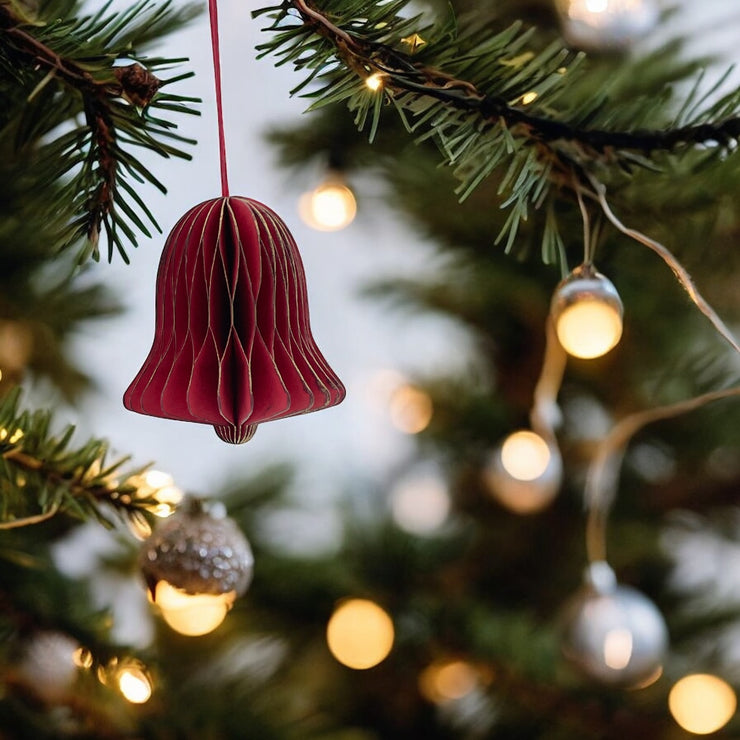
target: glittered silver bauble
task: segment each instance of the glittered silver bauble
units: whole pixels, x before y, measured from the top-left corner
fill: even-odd
[[[554,499],[560,488],[562,480],[562,459],[557,447],[531,432],[516,432],[493,451],[483,472],[483,476],[487,489],[496,500],[511,511],[518,514],[531,514],[542,510]],[[528,435],[541,443],[530,447],[529,440],[525,438],[519,447],[519,454],[507,468],[505,457],[502,453],[506,448],[507,441]]]
[[[606,562],[594,562],[587,569],[584,587],[566,604],[562,617],[562,651],[567,660],[584,675],[605,685],[617,687],[634,687],[659,674],[668,644],[668,632],[662,616],[655,605],[640,592],[630,587],[618,585],[613,572]]]
[[[557,4],[564,38],[572,46],[593,51],[623,51],[654,29],[659,19],[659,10],[655,0],[557,0]]]
[[[163,581],[190,594],[223,594],[234,591],[238,596],[245,592],[252,578],[254,561],[251,549],[244,535],[230,517],[217,518],[204,511],[198,501],[189,501],[169,517],[161,521],[151,536],[143,543],[139,558],[140,566],[150,592],[154,596],[157,582]]]
[[[623,304],[613,283],[589,264],[584,264],[572,271],[556,288],[551,303],[551,314],[559,341],[567,352],[576,357],[588,359],[598,357],[609,351],[618,343],[622,333]]]

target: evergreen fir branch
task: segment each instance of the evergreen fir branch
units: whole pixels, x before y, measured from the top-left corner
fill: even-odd
[[[452,23],[441,31],[421,26],[420,17],[402,18],[406,2],[375,4],[285,0],[281,5],[256,11],[253,15],[271,14],[274,38],[259,47],[261,55],[279,54],[281,64],[290,60],[299,71],[311,70],[307,79],[293,90],[304,91],[310,80],[319,84],[304,96],[313,98],[312,110],[343,100],[354,113],[357,126],[375,138],[382,102],[391,102],[406,129],[418,135],[417,141],[432,139],[461,182],[458,192],[462,201],[499,167],[507,172],[499,190],[504,205],[512,207],[498,240],[512,248],[521,219],[547,201],[552,183],[572,188],[573,174],[592,170],[599,165],[631,175],[636,167],[657,169],[667,153],[689,158],[699,146],[710,150],[709,162],[732,148],[740,137],[740,91],[735,91],[707,108],[703,97],[687,104],[677,117],[670,114],[669,86],[663,85],[661,94],[644,95],[611,107],[606,96],[581,95],[577,84],[583,55],[574,54],[553,43],[538,52],[531,49],[532,32],[515,23],[493,36],[478,23],[461,20],[459,28]],[[431,39],[421,50],[404,50],[402,36],[413,31]],[[383,89],[374,93],[362,83],[373,74],[382,75]],[[552,228],[543,242],[543,254],[553,259]],[[648,127],[657,120],[659,128]]]
[[[142,470],[123,472],[122,468],[129,459],[123,458],[111,463],[107,461],[108,445],[104,440],[92,439],[77,447],[71,445],[75,428],[70,425],[57,434],[52,429],[52,417],[49,411],[28,412],[19,408],[20,393],[17,389],[0,402],[0,490],[4,491],[1,529],[10,529],[37,524],[62,514],[83,520],[94,519],[108,527],[114,526],[108,514],[113,511],[124,521],[139,524],[146,521],[149,510],[156,504],[149,489],[139,495],[138,483]]]
[[[389,43],[414,27],[418,19],[406,20],[399,18],[398,12],[406,6],[405,2],[370,6],[363,2],[349,8],[336,0],[322,3],[322,11],[306,0],[286,0],[281,6],[257,10],[253,15],[273,12],[275,19],[271,29],[279,29],[285,18],[298,14],[305,27],[293,26],[290,37],[283,36],[260,46],[263,53],[273,53],[278,46],[290,42],[294,47],[316,34],[334,46],[336,56],[351,70],[365,77],[377,70],[387,76],[384,90],[391,95],[403,92],[434,98],[449,108],[475,112],[483,122],[495,126],[502,120],[508,127],[520,129],[529,141],[551,144],[561,141],[576,144],[594,153],[604,154],[609,149],[632,150],[648,154],[657,150],[674,151],[684,146],[713,143],[728,147],[740,137],[740,90],[729,94],[722,103],[689,117],[693,122],[675,128],[654,130],[635,127],[623,130],[590,128],[559,118],[532,115],[518,96],[530,91],[545,99],[552,87],[563,88],[569,66],[582,59],[554,43],[539,54],[523,54],[515,64],[505,58],[517,54],[530,38],[517,24],[482,43],[476,43],[465,54],[459,54],[463,34],[435,54],[434,60],[448,61],[451,72],[424,64]],[[479,80],[463,79],[460,74],[470,72],[496,89],[495,93],[487,92]],[[360,11],[362,21],[352,16]],[[564,84],[556,85],[558,78],[558,74]],[[305,59],[297,66],[302,67],[307,63]]]
[[[160,88],[191,76],[184,73],[165,80],[156,75],[182,60],[143,57],[140,50],[163,33],[190,20],[197,13],[193,4],[174,10],[170,1],[156,7],[148,0],[142,0],[120,14],[109,13],[107,5],[94,15],[75,19],[45,18],[34,24],[17,16],[9,5],[0,5],[0,64],[5,72],[13,69],[20,90],[8,92],[0,134],[13,129],[19,156],[32,157],[41,179],[64,180],[59,202],[49,203],[49,212],[64,210],[69,213],[69,221],[58,237],[62,250],[84,238],[88,242],[81,256],[99,257],[98,245],[101,231],[108,235],[108,260],[112,258],[114,245],[126,261],[126,246],[137,244],[137,232],[150,235],[146,223],[158,228],[150,212],[142,208],[121,183],[129,176],[164,190],[164,187],[131,153],[133,146],[148,149],[164,157],[190,158],[180,145],[195,142],[175,132],[176,124],[155,114],[192,113],[193,98],[160,93]],[[25,99],[28,103],[16,121],[14,112]],[[10,105],[11,96],[18,99],[18,105]]]

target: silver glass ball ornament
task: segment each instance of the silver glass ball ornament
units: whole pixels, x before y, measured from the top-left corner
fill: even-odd
[[[606,562],[593,562],[587,569],[584,585],[565,606],[561,615],[562,651],[568,662],[586,677],[606,686],[628,688],[643,683],[660,672],[668,645],[668,631],[662,616],[656,606],[645,596],[634,588],[618,585],[614,573]]]
[[[218,518],[205,511],[198,499],[190,499],[173,514],[160,522],[152,535],[143,543],[139,556],[139,565],[150,592],[154,597],[157,582],[165,581],[174,587],[190,594],[223,594],[234,591],[238,596],[244,593],[252,579],[254,560],[251,549],[244,535],[233,520],[227,517]]]
[[[660,15],[658,5],[655,0],[556,0],[563,36],[569,45],[594,52],[623,52],[629,49],[634,43],[648,34],[656,27]]]

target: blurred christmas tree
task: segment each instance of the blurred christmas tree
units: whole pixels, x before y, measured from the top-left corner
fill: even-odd
[[[740,484],[736,340],[722,322],[738,320],[737,262],[740,94],[705,81],[681,43],[630,48],[660,21],[650,3],[588,0],[479,3],[427,3],[290,0],[255,14],[271,28],[262,51],[302,72],[296,90],[313,99],[316,110],[299,126],[271,134],[286,167],[322,165],[343,205],[353,173],[371,173],[387,186],[388,202],[434,244],[424,275],[369,284],[370,296],[455,320],[472,339],[464,373],[418,377],[391,398],[398,425],[418,438],[418,455],[380,484],[347,481],[341,546],[320,556],[297,556],[271,535],[265,521],[288,510],[289,470],[269,469],[236,483],[221,497],[255,550],[254,583],[215,632],[187,637],[158,620],[156,639],[141,653],[110,638],[110,614],[97,611],[85,589],[62,573],[55,554],[73,531],[90,519],[115,528],[121,547],[98,567],[110,582],[138,571],[137,542],[178,499],[168,481],[106,461],[106,443],[80,440],[50,424],[48,409],[24,413],[17,389],[27,377],[47,376],[72,402],[85,388],[85,376],[65,354],[66,342],[79,323],[117,310],[107,291],[84,281],[84,264],[104,242],[111,259],[154,222],[134,183],[160,181],[134,154],[136,146],[167,156],[184,156],[188,145],[169,118],[192,110],[193,100],[170,93],[161,74],[177,61],[142,55],[149,45],[193,16],[194,9],[142,4],[87,16],[71,2],[0,2],[1,167],[0,270],[1,455],[0,738],[624,738],[681,738],[687,730],[735,737],[736,629],[737,492]],[[251,553],[229,521],[187,506],[143,549],[143,571],[169,625],[191,636],[219,623],[251,576]],[[190,622],[195,580],[209,588],[215,572],[230,588],[195,597],[213,624]],[[310,217],[321,228],[337,228],[343,220],[314,197]],[[165,583],[170,572],[189,578],[185,595]],[[715,678],[678,683],[683,676],[707,673]],[[565,42],[594,52],[585,59]],[[588,319],[603,321],[589,338]]]

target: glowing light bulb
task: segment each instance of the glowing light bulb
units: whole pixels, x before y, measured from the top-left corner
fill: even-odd
[[[125,699],[131,703],[138,704],[146,703],[150,698],[152,694],[152,685],[151,680],[146,671],[140,664],[132,662],[123,665],[120,669],[117,675],[117,682],[119,690]]]
[[[668,701],[670,711],[675,720],[683,729],[695,734],[709,734],[715,732],[728,723],[737,709],[737,699],[733,688],[719,677],[707,674],[692,674],[680,679],[671,689]]]
[[[551,452],[545,440],[534,432],[528,431],[518,431],[506,438],[501,449],[501,459],[503,467],[512,477],[522,481],[532,481],[541,476],[546,470],[551,458]]]
[[[151,509],[153,514],[158,517],[163,518],[167,517],[173,514],[177,507],[182,501],[184,497],[183,491],[175,485],[173,477],[167,473],[155,470],[149,470],[144,475],[145,484],[154,490],[152,496],[157,502]]]
[[[159,518],[165,518],[173,514],[184,497],[183,491],[175,485],[174,478],[168,473],[153,469],[131,478],[131,483],[137,487],[136,497],[154,500],[152,504],[147,506],[148,510]],[[136,532],[143,536],[151,535],[151,527],[148,531]]]
[[[577,304],[566,308],[558,320],[557,327],[558,338],[568,353],[578,358],[591,359],[604,355],[618,343],[622,332],[622,321],[618,313],[611,307],[597,300],[583,299]]]
[[[402,384],[392,394],[390,400],[390,411],[391,421],[396,428],[407,434],[417,434],[424,430],[429,424],[433,415],[433,406],[431,398],[425,391],[408,384]]]
[[[339,662],[348,667],[359,670],[371,668],[383,661],[390,652],[394,641],[394,627],[390,616],[379,606],[372,601],[361,599],[352,599],[342,603],[333,613],[327,626],[327,641],[330,651]]]
[[[605,635],[604,642],[603,656],[605,664],[610,668],[617,670],[622,670],[628,666],[632,655],[633,647],[633,637],[630,630],[623,628],[616,628],[611,630]]]
[[[559,341],[565,350],[574,357],[585,359],[591,359],[602,356],[618,344],[622,334],[622,321],[623,309],[621,301],[612,283],[605,277],[588,266],[579,267],[557,287],[553,297],[551,311]]]
[[[483,477],[491,494],[503,505],[515,513],[524,515],[536,513],[548,505],[556,495],[559,489],[562,477],[562,459],[554,441],[548,442],[536,433],[526,430],[521,430],[510,434],[492,454],[489,461],[483,471]]]
[[[73,661],[75,666],[84,669],[89,669],[93,666],[94,660],[92,653],[89,649],[79,646],[75,651],[73,655]]]
[[[232,591],[221,594],[190,594],[183,590],[175,588],[165,581],[158,581],[155,591],[154,601],[160,609],[163,618],[170,627],[181,634],[189,636],[200,636],[213,631],[221,624],[236,599],[236,592]]]
[[[304,222],[312,228],[322,231],[337,231],[346,227],[354,220],[357,209],[356,201],[353,193],[341,177],[335,175],[330,177],[324,182],[312,191],[303,194],[299,201],[299,212]]]
[[[380,73],[374,73],[365,78],[365,83],[368,88],[373,91],[378,91],[383,87],[383,83],[384,75]]]
[[[419,680],[419,687],[423,696],[436,704],[440,704],[461,699],[471,693],[479,685],[480,676],[478,670],[468,662],[460,660],[450,660],[432,663],[421,674]]]
[[[0,428],[0,441],[4,441],[7,437],[9,443],[14,444],[18,442],[24,436],[24,432],[20,428],[16,429],[8,438],[9,432],[5,427]]]
[[[603,50],[624,50],[638,39],[644,36],[654,28],[659,18],[659,9],[656,0],[558,0],[558,8],[560,13],[563,33],[567,41],[572,45],[596,51]]]
[[[588,11],[592,13],[602,13],[608,10],[609,4],[609,0],[585,0],[585,6]]]

